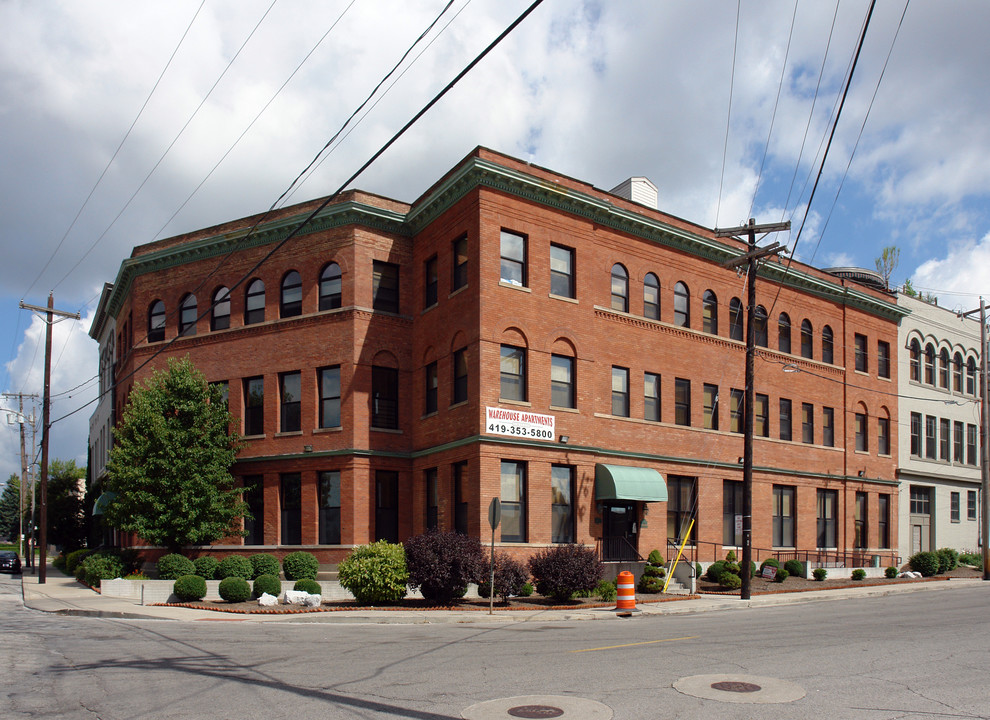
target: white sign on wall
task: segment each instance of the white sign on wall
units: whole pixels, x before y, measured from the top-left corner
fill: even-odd
[[[493,434],[535,439],[551,440],[555,439],[555,417],[551,415],[545,415],[515,410],[492,407],[486,407],[486,433]]]

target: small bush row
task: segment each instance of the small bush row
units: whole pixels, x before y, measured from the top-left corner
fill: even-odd
[[[181,577],[195,575],[207,580],[223,580],[230,577],[239,577],[251,582],[264,575],[278,576],[282,571],[287,580],[316,579],[319,566],[318,559],[311,553],[299,551],[288,554],[284,557],[281,564],[276,556],[268,553],[257,553],[247,557],[236,555],[230,555],[219,560],[212,556],[201,556],[193,560],[177,553],[164,554],[157,562],[158,579],[175,580]],[[83,557],[91,551],[84,550],[69,554],[66,559],[66,567],[73,567],[79,557]]]

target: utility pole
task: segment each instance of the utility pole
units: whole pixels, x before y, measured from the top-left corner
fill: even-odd
[[[54,310],[53,296],[50,292],[46,308],[25,304],[22,300],[19,304],[20,308],[45,313],[46,331],[43,402],[40,516],[40,539],[39,584],[44,584],[46,580],[47,542],[47,493],[50,408],[50,390],[52,327],[55,315],[64,318],[80,319],[80,314]]]
[[[754,324],[756,301],[756,282],[758,261],[767,257],[774,256],[787,250],[778,243],[774,243],[764,248],[756,248],[756,233],[769,233],[790,230],[790,222],[756,225],[751,217],[747,225],[728,229],[715,229],[715,237],[730,237],[745,232],[748,237],[748,252],[722,265],[727,268],[737,268],[747,264],[747,315],[744,422],[743,505],[743,529],[742,560],[740,564],[742,584],[741,589],[741,600],[748,600],[751,596],[752,538],[752,487],[755,374],[755,329]],[[769,324],[769,317],[764,320]]]
[[[24,534],[23,530],[25,497],[27,477],[27,465],[25,443],[25,431],[24,424],[26,420],[34,425],[34,414],[30,419],[26,418],[23,412],[24,397],[37,398],[37,394],[11,393],[3,393],[3,398],[18,398],[18,421],[20,432],[20,447],[21,475],[19,495],[19,521],[18,550],[19,554],[24,554]]]
[[[990,439],[990,417],[988,417],[988,392],[990,392],[990,371],[988,367],[987,325],[986,304],[981,295],[979,308],[965,313],[960,313],[958,317],[965,318],[978,312],[980,316],[980,343],[981,371],[980,384],[981,406],[980,440],[981,448],[981,527],[980,536],[982,548],[983,580],[990,581],[990,548],[988,548],[988,537],[990,537],[990,449],[987,444]]]

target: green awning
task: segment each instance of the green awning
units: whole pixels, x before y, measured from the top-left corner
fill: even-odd
[[[104,514],[104,512],[108,504],[116,497],[116,492],[108,491],[101,494],[97,499],[94,504],[92,515],[96,516]]]
[[[665,502],[668,498],[667,487],[661,474],[654,469],[628,466],[596,464],[595,475],[595,500],[623,500],[653,502]]]

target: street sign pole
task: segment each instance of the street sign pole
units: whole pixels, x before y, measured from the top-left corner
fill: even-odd
[[[493,616],[493,606],[495,590],[494,586],[495,566],[495,531],[500,522],[500,515],[501,511],[499,497],[493,497],[489,507],[488,517],[492,532],[491,549],[490,576],[490,583],[489,587],[490,603],[489,614]]]

